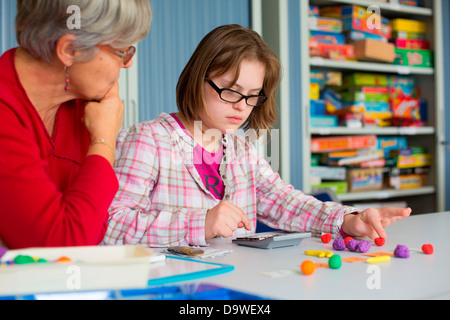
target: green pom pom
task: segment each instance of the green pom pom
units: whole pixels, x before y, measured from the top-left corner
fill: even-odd
[[[340,255],[336,255],[336,254],[331,257],[330,257],[328,262],[329,268],[334,269],[339,269],[342,265],[342,261]]]

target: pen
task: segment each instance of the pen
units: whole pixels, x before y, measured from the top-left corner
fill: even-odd
[[[204,254],[204,251],[200,249],[193,248],[186,246],[179,246],[175,247],[169,247],[168,250],[169,252],[186,255],[191,256],[199,256]]]

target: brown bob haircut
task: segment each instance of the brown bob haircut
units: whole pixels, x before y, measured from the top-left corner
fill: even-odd
[[[225,25],[215,29],[203,38],[193,55],[180,76],[177,87],[177,105],[180,112],[188,121],[196,121],[205,108],[204,88],[205,80],[220,76],[233,69],[238,70],[231,86],[235,84],[239,77],[241,63],[245,60],[261,62],[266,67],[266,72],[263,87],[263,92],[268,98],[264,104],[254,108],[243,130],[254,129],[259,136],[259,130],[264,129],[269,130],[271,125],[276,121],[276,89],[280,81],[281,65],[279,59],[275,54],[256,32],[238,25]]]

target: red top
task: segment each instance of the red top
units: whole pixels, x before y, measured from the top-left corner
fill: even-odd
[[[0,235],[0,239],[11,249],[30,247],[82,246],[97,245],[102,241],[106,228],[109,207],[118,189],[118,182],[112,167],[106,159],[100,156],[86,156],[90,143],[90,135],[81,120],[84,113],[84,105],[82,101],[76,100],[61,105],[56,114],[54,136],[50,137],[41,119],[21,84],[15,68],[15,48],[0,56]]]

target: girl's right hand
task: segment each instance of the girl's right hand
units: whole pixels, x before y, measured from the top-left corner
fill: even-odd
[[[207,241],[217,236],[221,236],[225,238],[231,237],[234,231],[240,228],[244,228],[249,231],[253,230],[252,229],[250,221],[243,211],[232,203],[228,201],[222,201],[217,205],[213,208],[208,211],[206,216],[205,227],[205,238]]]
[[[103,156],[112,164],[114,163],[116,139],[122,126],[123,120],[124,106],[119,95],[119,85],[117,82],[100,102],[88,102],[85,107],[84,123],[91,136],[91,141],[98,141],[102,139],[106,142],[103,144],[97,144],[91,145],[88,155],[97,154]]]

